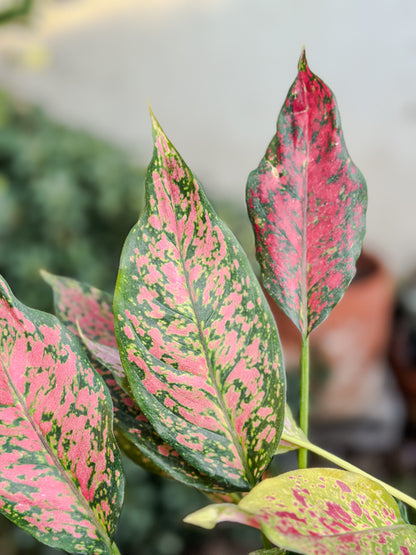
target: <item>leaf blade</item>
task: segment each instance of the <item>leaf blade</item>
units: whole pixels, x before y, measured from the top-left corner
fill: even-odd
[[[44,543],[70,551],[110,553],[111,540],[122,504],[124,480],[119,453],[112,432],[112,406],[108,393],[102,381],[89,364],[77,342],[53,316],[30,309],[17,300],[4,280],[0,277],[0,327],[1,339],[0,362],[0,440],[2,448],[0,454],[0,511]]]
[[[340,299],[355,274],[355,264],[360,252],[365,230],[365,216],[367,200],[365,180],[349,156],[343,136],[338,109],[332,91],[309,69],[304,51],[299,63],[299,72],[290,90],[278,119],[277,130],[258,168],[251,173],[248,179],[246,192],[248,211],[255,232],[257,257],[261,267],[264,286],[305,337],[324,320]]]
[[[245,489],[257,479],[271,458],[270,446],[275,445],[281,432],[284,391],[284,379],[282,375],[280,346],[270,311],[244,254],[232,235],[216,216],[192,173],[164,134],[157,122],[153,118],[154,152],[146,179],[146,209],[127,239],[123,250],[115,296],[115,326],[122,359],[132,389],[139,403],[159,434],[193,465],[216,479],[226,480],[236,488]],[[252,398],[242,396],[250,389],[253,393]],[[244,335],[251,341],[244,345]],[[258,409],[264,415],[260,422]]]
[[[114,333],[112,306],[112,298],[108,293],[73,279],[42,272],[43,277],[53,289],[55,309],[57,315],[73,332],[81,338],[88,351],[92,364],[102,376],[112,396],[114,413],[114,425],[117,441],[124,452],[137,464],[148,470],[179,481],[205,491],[223,492],[225,485],[213,484],[209,477],[199,472],[185,461],[177,452],[158,435],[135,401],[130,395],[130,388],[119,356],[117,343]]]
[[[412,553],[416,545],[416,527],[406,524],[401,517],[398,505],[386,491],[373,481],[351,473],[335,469],[314,469],[296,470],[261,482],[235,506],[225,504],[208,506],[186,517],[186,522],[211,529],[217,522],[230,521],[237,522],[260,528],[270,541],[279,547],[310,555],[330,555],[334,553],[345,555],[352,553]]]

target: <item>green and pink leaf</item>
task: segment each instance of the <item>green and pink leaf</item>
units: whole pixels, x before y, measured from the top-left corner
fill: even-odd
[[[402,518],[396,501],[378,484],[359,475],[336,469],[304,469],[290,472],[264,481],[251,490],[237,505],[228,504],[210,505],[186,517],[185,522],[212,529],[219,522],[230,521],[248,525],[260,529],[271,542],[279,547],[309,555],[349,555],[353,553],[374,553],[410,555],[416,550],[416,527],[406,524]]]
[[[367,199],[365,180],[350,158],[345,143],[335,98],[324,82],[311,72],[303,52],[299,65],[299,72],[289,92],[277,122],[277,131],[257,169],[250,173],[247,183],[247,204],[255,235],[257,256],[261,267],[263,283],[269,293],[305,336],[324,320],[343,295],[355,273],[355,264],[360,252],[365,229],[365,218]]]
[[[117,343],[114,332],[114,322],[112,306],[113,299],[110,294],[89,285],[70,278],[54,275],[42,269],[41,274],[43,278],[51,287],[53,291],[55,308],[60,319],[73,334],[78,335],[78,329],[81,329],[86,338],[104,345],[117,349]]]
[[[103,381],[91,366],[79,343],[55,317],[26,307],[14,297],[5,281],[0,277],[0,512],[44,543],[70,552],[108,554],[112,552],[111,541],[122,503],[124,481],[119,452],[112,433],[112,407],[110,397]]]
[[[147,174],[145,211],[128,237],[123,250],[114,301],[116,334],[130,386],[144,412],[163,439],[174,447],[191,465],[236,489],[247,489],[258,480],[267,466],[279,441],[283,424],[284,390],[280,345],[271,313],[247,259],[236,239],[215,214],[193,175],[153,118],[154,154]]]
[[[136,463],[150,471],[170,477],[188,485],[207,491],[224,491],[225,485],[213,483],[211,479],[191,466],[168,444],[158,435],[131,395],[124,369],[121,363],[114,331],[111,296],[103,291],[72,279],[58,276],[43,272],[43,278],[53,287],[55,308],[58,317],[76,334],[82,339],[92,363],[107,384],[113,400],[115,435],[121,448]]]

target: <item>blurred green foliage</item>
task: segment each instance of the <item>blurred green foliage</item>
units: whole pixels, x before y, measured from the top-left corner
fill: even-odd
[[[123,153],[111,146],[83,132],[73,131],[51,122],[40,110],[23,105],[1,92],[0,97],[0,272],[10,284],[17,297],[30,306],[46,310],[51,310],[51,294],[49,288],[41,283],[39,269],[44,268],[54,273],[71,276],[88,282],[100,288],[111,291],[114,286],[122,244],[131,226],[135,223],[143,197],[144,170],[134,166]]]
[[[0,9],[0,25],[12,22],[19,21],[28,19],[34,4],[34,0],[16,0],[10,3],[6,3],[6,7]]]
[[[122,245],[130,228],[136,222],[144,200],[144,169],[136,167],[122,151],[83,132],[75,131],[53,122],[38,109],[26,105],[0,91],[0,271],[18,298],[29,306],[53,312],[51,290],[40,278],[39,269],[44,268],[51,272],[76,278],[111,292],[115,282]],[[258,533],[250,528],[227,528],[227,533],[209,534],[181,523],[183,516],[206,504],[207,500],[201,493],[178,483],[151,475],[125,459],[127,478],[126,499],[117,532],[117,542],[123,555],[191,555],[224,552],[224,544],[227,553],[247,553],[258,546]],[[1,517],[0,522],[0,555],[56,555],[64,552],[41,545],[29,535]],[[228,223],[247,250],[254,252],[252,235],[247,216],[230,202],[217,201],[214,205],[220,216]]]

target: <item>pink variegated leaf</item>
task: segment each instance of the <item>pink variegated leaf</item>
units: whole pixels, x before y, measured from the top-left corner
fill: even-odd
[[[148,470],[165,476],[169,476],[179,481],[205,491],[224,491],[225,485],[211,483],[211,479],[191,466],[168,444],[158,435],[135,401],[129,394],[130,389],[121,363],[114,331],[111,296],[105,292],[73,279],[53,275],[42,271],[43,278],[52,286],[54,294],[55,312],[68,328],[81,338],[93,365],[102,376],[112,396],[114,412],[114,428],[117,441],[125,453],[136,463]]]
[[[111,540],[122,504],[124,480],[119,453],[112,432],[112,403],[105,384],[89,363],[79,342],[55,317],[26,307],[14,297],[5,281],[0,276],[0,512],[44,543],[71,552],[105,554],[116,553]]]
[[[84,335],[81,328],[78,325],[78,335],[86,348],[87,352],[93,360],[98,362],[97,368],[103,368],[109,371],[115,379],[117,383],[124,391],[127,395],[131,397],[131,392],[129,387],[124,369],[121,362],[118,349],[98,342],[91,339]]]
[[[271,313],[245,254],[231,232],[217,217],[194,176],[153,117],[154,153],[147,174],[145,211],[127,238],[122,254],[114,301],[115,328],[122,361],[132,390],[145,414],[163,439],[174,447],[192,466],[235,489],[247,489],[258,481],[271,459],[278,444],[283,424],[285,382],[282,371],[280,343]]]
[[[221,492],[227,489],[226,484],[215,483],[206,475],[189,465],[177,452],[158,435],[149,421],[140,409],[136,401],[118,387],[113,385],[110,390],[112,394],[114,406],[114,423],[117,440],[125,453],[135,462],[146,469],[164,476],[173,478],[186,484],[208,492]],[[118,351],[82,337],[94,360],[100,362],[98,368],[106,368],[113,372],[122,372],[122,367]]]
[[[110,294],[75,279],[54,275],[42,269],[41,274],[43,279],[51,286],[53,292],[55,309],[60,319],[73,334],[78,335],[78,328],[80,328],[85,336],[106,346],[117,348],[117,342],[114,333],[113,312],[112,307],[113,299]]]
[[[361,249],[365,228],[367,197],[364,178],[349,156],[344,140],[336,101],[330,89],[308,68],[304,51],[299,63],[298,74],[289,92],[277,122],[277,131],[257,169],[250,173],[247,184],[247,204],[255,235],[257,257],[260,263],[264,286],[272,297],[305,336],[325,319],[343,295],[355,273],[355,264]]]
[[[210,505],[186,517],[185,522],[211,529],[219,522],[229,521],[241,523],[260,529],[271,542],[279,547],[307,555],[342,555],[378,553],[388,555],[395,554],[410,555],[416,552],[416,527],[405,523],[400,514],[400,510],[395,500],[378,484],[367,478],[341,470],[314,468],[294,471],[263,481],[250,491],[237,505],[227,504]]]
[[[42,269],[41,274],[43,278],[51,287],[53,291],[55,313],[70,331],[82,339],[90,355],[93,355],[88,347],[87,342],[91,347],[95,345],[98,358],[101,351],[105,352],[107,363],[98,369],[111,391],[118,390],[116,383],[127,392],[129,392],[129,386],[120,360],[116,338],[114,333],[113,300],[111,295],[87,284],[68,277],[54,275]]]

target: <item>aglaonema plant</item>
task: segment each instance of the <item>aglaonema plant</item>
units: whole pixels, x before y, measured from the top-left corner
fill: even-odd
[[[256,553],[275,554],[288,550],[303,554],[416,553],[416,528],[402,518],[397,499],[416,508],[415,500],[308,441],[309,336],[341,298],[353,277],[365,229],[366,189],[364,178],[348,156],[333,93],[309,68],[303,52],[296,77],[277,121],[277,131],[257,169],[250,174],[247,184],[248,211],[254,230],[263,286],[297,326],[302,337],[301,400],[299,426],[285,402],[285,377],[278,333],[262,288],[237,240],[213,210],[200,185],[152,115],[154,153],[146,175],[146,207],[124,244],[114,297],[84,283],[42,272],[53,291],[57,318],[26,307],[15,298],[3,278],[0,282],[0,512],[43,542],[75,554],[119,554],[113,535],[122,502],[124,482],[118,447],[140,466],[205,492],[211,503],[185,518],[187,522],[210,529],[222,521],[238,522],[261,530],[264,548]],[[274,477],[266,473],[274,456],[299,449],[299,469]],[[307,468],[307,449],[337,464],[341,469]]]

